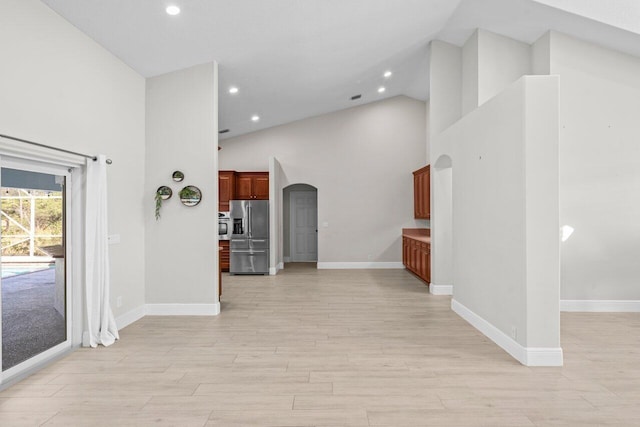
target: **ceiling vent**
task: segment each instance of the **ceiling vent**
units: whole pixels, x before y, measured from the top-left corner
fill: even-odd
[[[363,96],[360,94],[356,95],[355,95],[351,97],[351,100],[357,100],[361,98]]]
[[[220,134],[228,133],[231,130],[229,129],[222,129],[224,130],[220,130],[219,133]]]

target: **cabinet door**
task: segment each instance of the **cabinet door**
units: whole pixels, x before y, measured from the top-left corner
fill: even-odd
[[[267,172],[263,174],[257,175],[254,176],[252,184],[252,188],[253,198],[259,200],[269,200],[269,177]]]
[[[422,190],[422,178],[420,174],[414,174],[414,218],[421,218],[421,212],[422,202],[421,198]]]
[[[417,219],[430,219],[430,166],[428,165],[414,172],[414,217]]]
[[[423,217],[430,220],[430,166],[427,166],[425,171],[422,176],[423,182],[423,188],[422,192],[423,196],[422,211]]]
[[[429,252],[427,248],[428,245],[425,243],[421,243],[420,258],[421,263],[421,267],[419,277],[428,282],[428,276],[429,256]]]
[[[219,262],[222,271],[227,272],[229,271],[230,264],[230,260],[229,241],[220,241],[219,244],[223,249],[220,252]]]
[[[425,279],[427,283],[431,283],[431,264],[430,249],[430,245],[427,245],[426,254],[426,264]]]
[[[253,177],[250,175],[246,175],[239,172],[236,176],[236,181],[235,196],[237,200],[247,200],[252,199],[252,187]]]
[[[229,211],[229,200],[234,199],[235,187],[235,173],[232,171],[219,171],[219,211]]]
[[[406,237],[402,237],[402,262],[405,267],[407,267],[408,261],[408,242]]]
[[[417,246],[417,269],[416,273],[418,277],[422,278],[424,272],[423,255],[423,243],[418,241]]]
[[[415,240],[411,240],[411,268],[413,272],[417,274],[418,268],[418,248],[417,243]]]

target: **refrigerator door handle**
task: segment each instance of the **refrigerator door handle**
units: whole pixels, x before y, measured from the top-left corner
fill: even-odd
[[[248,228],[249,238],[253,237],[252,236],[252,226],[251,228],[252,222],[252,209],[250,205],[247,209],[248,211]]]

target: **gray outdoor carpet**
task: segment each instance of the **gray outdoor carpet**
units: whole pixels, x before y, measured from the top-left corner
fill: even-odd
[[[55,275],[55,270],[52,268],[45,270],[2,279],[2,371],[12,367],[66,340],[66,329],[64,317],[54,309]]]

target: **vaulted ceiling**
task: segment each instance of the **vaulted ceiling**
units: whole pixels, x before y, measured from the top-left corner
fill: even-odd
[[[146,78],[214,60],[219,63],[220,111],[220,129],[231,129],[220,138],[226,138],[308,117],[402,94],[424,100],[428,98],[428,43],[435,38],[461,45],[478,26],[531,44],[550,28],[640,56],[640,6],[636,0],[613,0],[600,7],[581,0],[219,0],[41,0]],[[169,16],[164,9],[170,5],[179,6],[181,14]],[[230,87],[238,87],[238,93],[229,94]],[[362,95],[358,100],[350,100],[353,95]],[[392,71],[391,77],[383,77],[386,71]],[[258,121],[250,120],[253,115],[260,116]]]

